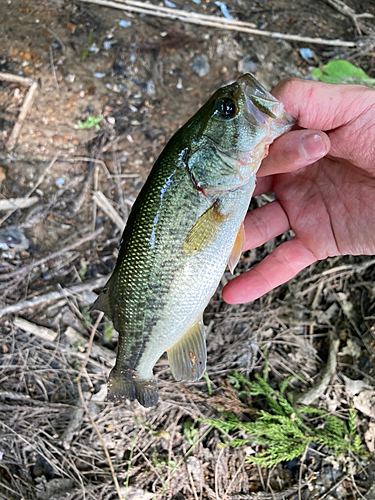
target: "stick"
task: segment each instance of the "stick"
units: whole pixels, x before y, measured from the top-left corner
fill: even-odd
[[[48,328],[38,325],[37,325],[22,318],[15,318],[13,323],[16,327],[33,334],[44,340],[53,342],[57,338],[58,333]]]
[[[17,139],[25,120],[28,113],[32,105],[38,86],[37,82],[33,82],[24,100],[20,113],[12,131],[5,145],[9,151],[13,150],[16,144]]]
[[[26,195],[24,199],[27,200],[44,180],[47,174],[57,160],[57,156],[55,156],[51,161],[46,169],[39,178],[35,185],[33,187]],[[0,220],[0,227],[16,210],[21,207],[12,207],[12,210],[7,214]],[[39,199],[35,197],[31,199],[35,199],[37,200]],[[1,205],[1,200],[0,202],[0,207]],[[24,202],[27,203],[29,202]]]
[[[372,14],[368,13],[357,14],[352,8],[348,6],[341,0],[325,0],[328,5],[329,5],[345,16],[352,20],[360,37],[362,34],[360,23],[358,22],[358,18],[371,18],[375,17]]]
[[[231,30],[272,38],[309,43],[328,45],[333,46],[352,47],[356,47],[356,43],[347,41],[322,39],[322,38],[303,37],[299,35],[293,35],[260,30],[242,25],[241,22],[234,20],[229,21],[223,18],[212,16],[206,16],[214,19],[212,21],[206,19],[201,15],[192,12],[187,16],[185,12],[174,9],[165,13],[165,8],[157,7],[137,2],[143,7],[132,6],[136,3],[128,0],[127,5],[110,0],[80,0],[81,2],[94,4],[118,9],[133,12],[141,13],[166,18],[177,19],[194,24]]]
[[[112,205],[109,199],[100,191],[95,191],[93,194],[93,199],[96,203],[103,211],[114,223],[122,232],[125,226],[125,222],[120,216]]]
[[[86,367],[90,354],[95,334],[100,322],[104,316],[104,312],[100,312],[96,322],[92,329],[86,356],[85,360],[81,367],[80,371],[77,378],[77,385],[80,398],[83,406],[88,417],[96,432],[101,443],[106,456],[108,461],[112,476],[119,499],[122,500],[122,496],[120,488],[114,468],[109,453],[99,429],[92,417],[87,406],[82,390],[80,381],[83,373]]]
[[[10,82],[15,82],[29,87],[33,84],[33,80],[23,77],[16,75],[5,73],[0,72],[0,80]]]
[[[57,80],[56,73],[54,65],[53,52],[52,47],[51,45],[49,49],[50,59],[50,63],[53,76],[55,84],[56,89],[59,90],[59,85]]]
[[[48,27],[42,24],[38,24],[39,27],[42,28],[43,28],[49,32],[59,43],[63,51],[64,50],[67,48],[59,36]]]
[[[16,270],[10,273],[0,275],[0,281],[5,281],[9,279],[13,278],[21,274],[25,275],[34,268],[65,253],[74,249],[84,243],[93,239],[103,231],[103,227],[97,230],[97,231],[90,233],[83,237],[77,240],[73,243],[57,251],[26,266]]]
[[[0,318],[8,314],[17,313],[26,309],[32,308],[67,297],[67,295],[72,295],[81,293],[85,291],[91,291],[95,289],[101,288],[105,285],[109,278],[109,276],[105,276],[95,280],[76,285],[56,291],[27,300],[22,301],[12,305],[6,306],[0,309]]]
[[[72,441],[74,436],[79,429],[82,423],[84,415],[84,410],[78,406],[73,412],[68,425],[65,430],[61,437],[61,441],[65,450],[69,450]]]
[[[299,397],[297,399],[298,404],[310,405],[318,398],[323,395],[333,375],[335,374],[337,365],[337,355],[339,347],[340,342],[340,338],[334,338],[332,333],[331,339],[330,346],[327,363],[323,371],[322,377],[308,392],[303,394]]]
[[[20,198],[0,200],[0,211],[16,210],[19,209],[28,208],[35,204],[40,199],[37,197],[33,197],[29,198]]]
[[[161,6],[157,6],[147,3],[136,0],[114,0],[118,3],[139,8],[162,13],[169,14],[175,18],[176,15],[182,18],[186,18],[190,19],[194,18],[200,20],[206,20],[212,22],[216,22],[220,24],[230,25],[241,26],[252,28],[257,28],[255,23],[239,21],[234,19],[230,19],[211,15],[207,15],[191,11],[187,12],[183,10]]]

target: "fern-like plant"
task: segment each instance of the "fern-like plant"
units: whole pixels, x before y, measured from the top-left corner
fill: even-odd
[[[233,413],[223,412],[223,418],[217,419],[199,419],[203,422],[223,431],[228,435],[235,431],[243,431],[250,437],[243,439],[234,438],[227,443],[232,447],[246,445],[250,442],[256,443],[266,446],[265,450],[260,452],[257,456],[247,457],[248,462],[258,464],[263,467],[271,467],[281,462],[291,460],[303,454],[309,445],[313,443],[327,447],[333,455],[337,456],[350,451],[362,456],[366,455],[356,429],[356,413],[352,407],[349,411],[348,424],[333,415],[321,410],[306,406],[299,407],[283,395],[291,378],[286,379],[278,390],[273,389],[267,381],[266,377],[255,376],[255,380],[250,381],[236,371],[229,379],[240,395],[248,389],[252,396],[261,396],[265,397],[270,411],[261,410],[255,422],[242,422]],[[317,429],[316,416],[321,420],[321,426]],[[311,421],[311,415],[315,416],[314,422]]]

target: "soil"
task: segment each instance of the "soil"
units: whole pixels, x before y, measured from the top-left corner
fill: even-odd
[[[0,79],[0,201],[18,198],[36,199],[28,208],[0,211],[0,499],[115,499],[117,494],[103,446],[108,450],[123,496],[129,499],[289,499],[372,498],[374,436],[373,409],[365,409],[350,391],[345,376],[374,390],[374,263],[371,257],[345,257],[323,261],[300,273],[298,277],[251,304],[235,307],[223,303],[219,288],[204,315],[208,329],[208,379],[188,385],[174,382],[164,356],[156,366],[161,401],[156,408],[146,410],[135,403],[116,405],[105,402],[105,382],[115,358],[116,335],[107,319],[99,323],[92,348],[87,343],[99,313],[88,310],[116,261],[122,225],[151,168],[169,138],[201,106],[213,91],[249,70],[269,89],[286,77],[310,78],[317,61],[325,63],[335,57],[349,58],[375,79],[374,49],[361,52],[302,42],[291,42],[128,12],[72,0],[0,0],[0,72],[31,78],[39,87],[13,150],[6,147],[29,87]],[[260,407],[235,389],[229,378],[235,369],[250,377],[263,372],[267,358],[270,383],[277,388],[287,376],[293,375],[293,391],[306,391],[318,380],[327,360],[331,334],[340,336],[337,371],[323,395],[313,404],[347,420],[350,406],[356,401],[358,432],[370,456],[361,461],[350,453],[336,460],[325,448],[306,454],[299,460],[287,461],[269,470],[246,463],[246,457],[261,450],[257,444],[236,448],[222,446],[227,437],[196,418],[218,417],[228,410],[244,421],[253,419]],[[357,40],[358,34],[352,20],[322,1],[234,0],[225,4],[231,16],[255,24],[259,29],[326,39]],[[209,0],[174,0],[175,8],[223,17],[220,3]],[[237,274],[255,264],[290,235],[284,235],[242,256]],[[88,352],[90,356],[80,379],[90,414],[102,436],[102,443],[82,406],[76,379]],[[346,4],[358,13],[375,14],[375,2],[350,0]],[[316,62],[302,59],[300,48],[312,48]],[[370,18],[361,18],[365,35],[374,29]],[[252,200],[252,208],[270,200],[266,196]],[[84,128],[93,117],[98,117],[97,127]],[[103,196],[118,218],[97,198]],[[24,306],[24,300],[38,301]]]

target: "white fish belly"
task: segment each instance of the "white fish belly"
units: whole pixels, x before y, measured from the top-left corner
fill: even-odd
[[[224,272],[238,232],[247,212],[249,204],[255,185],[255,177],[240,190],[235,193],[230,193],[226,202],[230,207],[230,214],[226,219],[216,240],[205,250],[195,255],[189,255],[181,264],[180,270],[175,276],[167,297],[165,308],[165,313],[155,326],[148,340],[147,345],[137,367],[137,374],[139,378],[148,379],[152,376],[153,367],[162,354],[176,344],[191,327],[201,319],[204,310],[215,291]]]

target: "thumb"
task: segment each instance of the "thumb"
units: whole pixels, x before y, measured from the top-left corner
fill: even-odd
[[[263,160],[257,176],[262,177],[274,174],[284,173],[296,170],[311,164],[323,157],[327,154],[330,148],[330,139],[325,133],[318,130],[294,130],[278,138],[272,145],[269,150],[269,155]]]

